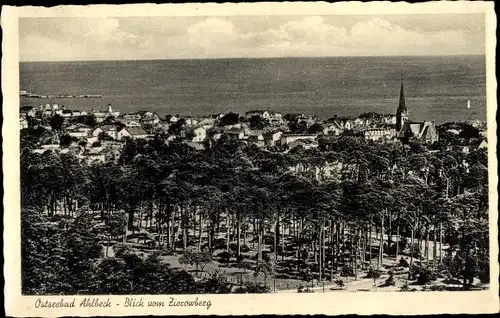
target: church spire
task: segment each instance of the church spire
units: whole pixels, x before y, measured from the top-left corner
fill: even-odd
[[[408,120],[408,113],[405,101],[404,90],[403,78],[403,74],[401,74],[401,83],[400,94],[399,103],[396,115],[396,127],[397,131],[400,131],[404,123],[404,122]]]

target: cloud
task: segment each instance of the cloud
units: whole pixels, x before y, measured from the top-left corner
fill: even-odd
[[[124,59],[156,58],[229,57],[315,56],[358,55],[425,55],[448,54],[484,54],[484,34],[476,29],[457,24],[453,27],[426,29],[418,26],[427,21],[421,17],[412,23],[406,23],[404,27],[389,18],[369,17],[363,20],[358,15],[352,24],[344,24],[328,17],[328,21],[322,16],[297,17],[281,18],[280,22],[269,23],[266,29],[266,19],[260,19],[257,27],[252,19],[233,19],[229,17],[170,17],[149,19],[145,18],[80,18],[66,19],[56,18],[39,21],[22,21],[20,27],[21,33],[20,40],[21,60]],[[426,20],[432,21],[440,18],[434,16]]]

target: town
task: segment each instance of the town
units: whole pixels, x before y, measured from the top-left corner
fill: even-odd
[[[53,254],[47,246],[40,250],[25,248],[23,253],[23,291],[28,294],[74,293],[83,292],[88,294],[237,293],[353,291],[474,290],[487,288],[489,280],[488,235],[483,229],[488,226],[488,189],[486,125],[480,121],[452,122],[437,126],[431,121],[412,121],[411,108],[405,101],[403,81],[394,114],[365,113],[353,118],[336,116],[323,120],[304,114],[283,114],[268,110],[251,110],[242,115],[231,112],[202,117],[171,115],[163,117],[151,112],[121,113],[108,104],[107,110],[79,111],[52,104],[21,108],[21,179],[23,246],[38,246],[40,241],[59,247]],[[52,275],[46,281],[35,279],[40,271]]]
[[[224,137],[262,148],[273,147],[282,151],[287,151],[299,145],[306,149],[318,147],[319,139],[323,136],[327,137],[348,135],[360,137],[368,140],[385,143],[398,142],[413,139],[429,144],[439,141],[439,131],[459,136],[464,126],[459,124],[446,123],[438,127],[431,121],[416,122],[409,119],[404,97],[403,83],[401,83],[400,101],[396,114],[363,113],[354,118],[335,116],[326,120],[322,120],[303,114],[286,114],[265,110],[251,110],[242,115],[231,112],[202,117],[171,115],[161,117],[157,114],[146,111],[122,114],[108,105],[107,110],[83,111],[66,109],[64,105],[46,104],[38,107],[28,106],[20,107],[20,129],[37,126],[46,131],[45,138],[40,138],[41,142],[34,151],[40,154],[49,149],[72,153],[83,159],[101,162],[118,157],[119,151],[128,139],[152,139],[156,136],[165,137],[165,142],[176,140],[181,141],[196,149],[204,149]],[[464,151],[468,151],[472,147],[486,148],[486,124],[477,120],[467,123],[478,131],[483,138],[480,143],[469,144],[463,140],[447,145],[460,147]]]

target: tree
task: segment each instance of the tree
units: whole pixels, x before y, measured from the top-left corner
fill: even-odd
[[[240,116],[236,113],[230,112],[221,117],[219,121],[219,125],[222,126],[234,125],[238,123],[239,121]]]
[[[253,115],[249,120],[251,130],[252,129],[256,129],[261,130],[268,126],[269,126],[269,121],[258,115]]]
[[[179,260],[179,263],[184,264],[189,264],[193,265],[193,263],[196,267],[196,271],[198,274],[198,268],[201,266],[202,273],[206,265],[212,261],[212,256],[208,252],[204,252],[192,249],[187,249],[189,250],[185,251]]]
[[[73,140],[72,139],[70,135],[65,134],[60,137],[60,143],[61,147],[66,147],[70,146]]]
[[[64,118],[58,114],[56,114],[51,118],[50,122],[50,126],[51,126],[53,130],[57,131],[61,130],[62,126],[64,122]]]
[[[174,135],[179,135],[181,131],[186,125],[186,120],[183,118],[182,118],[177,121],[171,124],[170,125],[168,131],[169,134]]]
[[[298,134],[305,133],[307,130],[307,123],[304,121],[290,121],[288,124],[288,126],[291,132],[294,133]]]
[[[324,127],[320,124],[318,123],[316,123],[307,128],[307,132],[311,134],[321,133],[323,131]]]

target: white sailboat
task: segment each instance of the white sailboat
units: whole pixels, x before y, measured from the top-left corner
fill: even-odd
[[[471,102],[469,99],[467,102],[467,106],[466,106],[468,110],[471,108]]]

